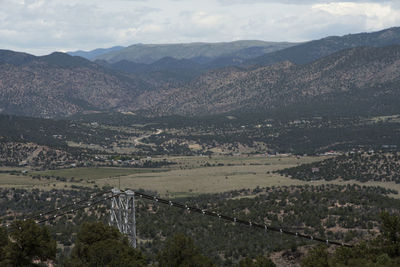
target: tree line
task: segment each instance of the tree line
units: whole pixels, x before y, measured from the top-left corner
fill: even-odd
[[[73,267],[86,266],[130,266],[135,267],[150,266],[183,267],[212,267],[217,266],[212,260],[204,255],[189,237],[182,234],[177,234],[165,241],[163,249],[158,253],[154,262],[149,262],[141,251],[130,246],[127,237],[123,235],[115,228],[99,222],[86,222],[81,226],[76,239],[75,245],[69,256],[56,263],[57,266]],[[338,266],[400,266],[400,217],[383,211],[380,216],[381,220],[380,233],[376,238],[360,242],[351,247],[340,247],[333,250],[324,245],[318,245],[311,248],[301,260],[301,266],[309,267],[320,266],[334,267]],[[32,220],[14,221],[9,229],[0,228],[0,266],[45,266],[49,263],[55,263],[56,255],[56,241],[52,239],[48,227],[38,225]],[[265,255],[260,255],[254,258],[243,257],[236,266],[241,267],[272,267],[276,265]]]
[[[57,266],[74,267],[96,267],[100,266],[127,267],[161,266],[166,267],[212,267],[216,266],[209,258],[203,255],[190,238],[182,234],[177,234],[166,240],[163,250],[158,253],[156,257],[156,262],[149,262],[141,251],[130,246],[127,237],[123,235],[114,227],[109,226],[99,222],[87,222],[82,225],[78,233],[74,247],[69,256],[56,263],[56,249],[57,251],[56,241],[51,236],[48,227],[38,225],[32,220],[25,221],[15,221],[10,227],[9,233],[6,228],[0,228],[0,266],[8,267],[42,266],[46,266],[55,262]],[[237,267],[272,267],[276,265],[267,257],[261,255],[254,259],[244,258],[238,263]]]

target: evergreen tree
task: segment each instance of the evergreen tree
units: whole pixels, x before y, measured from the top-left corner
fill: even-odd
[[[137,267],[146,266],[146,261],[142,253],[138,250],[130,246],[127,238],[120,233],[117,229],[97,222],[98,223],[84,223],[77,235],[77,239],[74,247],[71,253],[71,258],[67,261],[66,265],[75,267],[82,266],[108,266],[116,267],[120,266],[133,267]]]
[[[400,234],[400,218],[385,212],[381,214],[382,225],[381,228],[381,235],[374,239],[369,241],[364,241],[357,244],[353,247],[341,247],[335,250],[335,252],[330,254],[327,250],[327,246],[318,246],[310,250],[307,256],[302,261],[302,266],[353,266],[357,267],[374,266],[378,267],[391,266],[400,266],[400,256],[399,252]]]
[[[4,248],[4,258],[3,262],[5,266],[37,266],[32,262],[37,261],[41,261],[54,260],[56,255],[56,242],[51,237],[48,228],[43,226],[39,226],[32,220],[28,220],[26,221],[15,221],[11,227],[12,231],[10,234],[10,241],[4,239],[4,231],[1,235],[1,243],[6,244]]]
[[[164,248],[159,254],[157,258],[160,267],[205,267],[214,266],[210,260],[206,256],[202,255],[191,239],[181,234],[178,234],[173,237],[167,240]]]
[[[307,257],[302,260],[302,264],[301,265],[305,267],[324,267],[329,266],[328,261],[329,255],[327,251],[327,247],[324,245],[320,245],[315,247],[309,251]]]
[[[9,242],[7,232],[5,228],[1,227],[0,228],[0,266],[6,265],[5,264],[5,262],[4,262],[6,258],[5,257],[6,250],[5,249]]]
[[[250,258],[247,257],[243,259],[239,262],[238,267],[275,267],[276,265],[268,258],[261,255],[254,260]]]
[[[398,256],[400,256],[400,217],[396,216],[392,216],[387,212],[383,212],[381,215],[382,225],[382,229],[381,229],[384,240],[384,242],[388,254],[393,257]]]

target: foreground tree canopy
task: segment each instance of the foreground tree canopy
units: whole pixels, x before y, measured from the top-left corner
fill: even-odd
[[[263,256],[258,256],[257,258],[253,260],[249,258],[246,258],[240,261],[238,265],[238,267],[274,267],[276,266],[270,259]]]
[[[201,267],[214,266],[210,260],[206,256],[202,255],[191,239],[181,234],[178,234],[173,237],[167,240],[164,249],[159,254],[157,258],[159,266],[168,267]]]
[[[0,266],[36,266],[35,262],[40,263],[49,260],[54,260],[56,255],[56,242],[51,237],[48,228],[39,226],[32,220],[25,221],[16,221],[10,226],[11,232],[8,237],[6,232],[4,229],[0,229]]]
[[[143,255],[139,250],[132,248],[129,244],[128,239],[119,232],[116,228],[105,225],[101,223],[84,223],[77,235],[75,246],[71,253],[71,258],[67,262],[66,266],[130,266],[134,267],[147,266],[146,261]]]
[[[358,266],[362,267],[369,266],[400,266],[400,217],[390,215],[386,211],[380,215],[382,221],[381,230],[381,234],[375,239],[368,241],[364,241],[357,244],[352,248],[342,247],[336,249],[333,253],[329,253],[325,245],[317,246],[310,250],[307,257],[303,259],[302,266],[312,267],[319,266]]]
[[[333,251],[328,249],[325,245],[314,246],[302,260],[301,266],[314,266],[400,266],[400,217],[384,212],[381,216],[381,233],[374,239],[358,243],[353,248],[341,247]],[[147,266],[148,263],[141,251],[130,246],[127,238],[115,228],[96,222],[83,224],[77,235],[75,245],[69,257],[60,265],[73,267],[86,266],[131,266],[136,267]],[[56,243],[51,237],[47,227],[38,225],[32,220],[13,222],[9,232],[4,228],[0,228],[0,266],[41,266],[43,262],[55,260],[56,256]],[[178,233],[165,241],[164,247],[157,255],[156,262],[151,261],[152,266],[173,267],[188,266],[205,267],[216,266],[209,258],[202,254],[189,237]],[[254,259],[244,258],[238,263],[237,267],[272,267],[276,265],[267,257],[260,255]]]

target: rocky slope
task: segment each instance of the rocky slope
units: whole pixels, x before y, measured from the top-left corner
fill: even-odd
[[[105,69],[96,64],[82,58],[60,53],[54,53],[48,56],[37,57],[26,54],[7,51],[0,51],[0,112],[14,114],[30,115],[44,117],[66,116],[77,112],[103,110],[117,110],[121,108],[131,107],[131,101],[143,90],[150,88],[149,84],[137,78],[123,76]]]
[[[74,57],[61,53],[55,53],[48,56],[40,57],[9,51],[0,51],[0,112],[12,114],[45,117],[60,117],[83,112],[110,111],[146,111],[150,115],[180,114],[189,115],[198,115],[246,111],[269,112],[274,111],[282,113],[304,114],[317,116],[322,114],[357,115],[395,114],[400,113],[400,91],[398,87],[400,80],[400,46],[376,47],[359,47],[338,52],[313,62],[305,64],[297,64],[287,61],[271,65],[256,67],[229,67],[206,72],[197,77],[187,70],[191,62],[169,58],[164,58],[151,68],[151,72],[144,70],[145,74],[124,74],[79,57]],[[142,68],[141,64],[132,66],[127,63],[127,67]],[[389,29],[386,34],[394,31]],[[199,71],[204,72],[199,66]]]
[[[289,61],[298,64],[303,64],[308,63],[342,50],[363,46],[377,47],[381,47],[400,44],[400,27],[395,27],[376,32],[368,33],[349,34],[344,36],[334,36],[312,41],[281,50],[269,53],[253,59],[250,59],[244,64],[249,65],[256,65],[263,66],[285,61]]]
[[[37,166],[55,167],[64,166],[72,164],[77,164],[79,161],[78,157],[72,155],[66,152],[61,150],[55,149],[45,146],[41,146],[34,143],[30,143],[0,142],[0,166],[28,166],[39,167]]]
[[[380,104],[386,101],[387,108],[392,108],[396,105],[394,100],[399,99],[399,88],[395,85],[400,82],[400,45],[382,48],[370,48],[364,47],[347,50],[340,52],[306,65],[298,65],[288,62],[252,69],[229,68],[209,73],[200,77],[189,85],[181,88],[160,92],[146,92],[142,94],[134,101],[143,108],[155,110],[159,113],[198,114],[220,113],[241,110],[268,110],[295,105],[303,105],[312,104],[316,99],[319,104],[324,102],[332,107],[343,104],[343,98],[355,108],[361,104],[365,109],[382,108]]]

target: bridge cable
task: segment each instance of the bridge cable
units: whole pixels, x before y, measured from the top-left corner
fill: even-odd
[[[328,245],[334,245],[346,247],[353,247],[353,245],[346,244],[342,242],[333,241],[299,233],[300,232],[294,232],[264,224],[260,224],[249,221],[247,221],[234,217],[227,216],[219,213],[212,212],[202,209],[195,207],[190,206],[180,203],[164,199],[154,196],[143,193],[133,191],[136,196],[138,195],[141,198],[150,200],[155,202],[160,203],[189,211],[194,212],[208,216],[221,219],[235,223],[268,231],[277,232],[283,234],[302,238],[318,242],[324,243]]]
[[[146,199],[185,210],[191,212],[195,212],[204,215],[229,221],[235,223],[268,231],[277,232],[282,234],[289,235],[306,239],[327,244],[328,245],[334,245],[348,247],[353,247],[353,245],[346,244],[342,242],[333,241],[299,233],[300,232],[292,232],[284,229],[271,226],[264,224],[260,224],[240,219],[209,211],[177,202],[160,198],[156,196],[149,195],[141,192],[132,191],[133,193],[141,198]],[[125,190],[121,190],[121,193],[115,194],[111,196],[89,203],[88,202],[110,191],[104,191],[87,199],[72,203],[56,209],[45,212],[30,218],[36,220],[46,215],[68,208],[70,209],[62,213],[58,213],[48,218],[37,221],[36,223],[40,224],[77,211],[93,206],[122,194],[124,194]],[[82,206],[79,205],[86,202],[86,205]],[[6,227],[10,226],[8,223]]]
[[[90,207],[113,198],[124,193],[117,194],[113,194],[113,195],[96,201],[90,202],[88,201],[94,200],[103,195],[106,193],[109,193],[109,191],[104,191],[102,192],[97,194],[89,198],[66,205],[46,212],[40,213],[40,215],[34,216],[27,218],[23,219],[23,221],[30,220],[30,219],[34,220],[37,224],[41,224],[48,221],[54,220],[59,217]],[[39,219],[56,212],[58,212],[66,209],[68,208],[69,209],[61,213],[58,213],[49,217],[44,219]],[[4,226],[8,227],[12,226],[11,224],[7,224]]]

